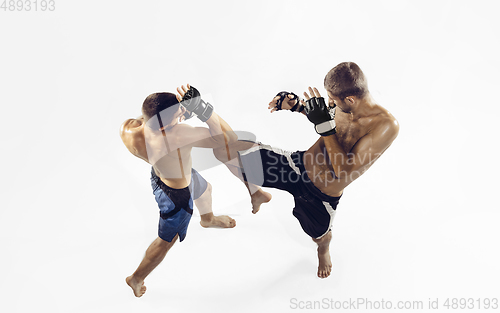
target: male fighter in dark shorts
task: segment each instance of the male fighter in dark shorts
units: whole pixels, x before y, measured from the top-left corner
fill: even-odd
[[[287,110],[303,113],[314,125],[316,131],[321,137],[306,151],[289,152],[258,143],[243,141],[238,141],[229,145],[229,153],[223,148],[214,150],[215,156],[223,162],[229,154],[233,159],[225,163],[232,172],[245,182],[251,194],[255,189],[250,188],[248,182],[259,186],[276,188],[287,191],[294,196],[295,204],[293,214],[299,221],[302,228],[318,245],[318,277],[325,278],[330,275],[332,265],[329,252],[329,244],[331,240],[331,226],[338,202],[343,193],[344,188],[364,173],[394,141],[399,131],[399,125],[395,118],[372,98],[368,90],[366,78],[360,68],[354,62],[345,62],[337,65],[325,76],[324,84],[329,100],[327,105],[316,88],[309,87],[309,93],[304,93],[306,101],[300,100],[294,93],[280,92],[269,104],[270,111]],[[259,210],[254,205],[254,214]]]
[[[151,176],[151,185],[160,210],[158,237],[149,247],[143,260],[137,270],[125,280],[138,298],[145,293],[144,279],[158,266],[177,239],[184,240],[193,209],[193,200],[200,213],[202,227],[216,227],[231,228],[235,226],[235,221],[227,216],[214,216],[212,212],[211,186],[192,166],[191,151],[193,147],[219,148],[236,141],[237,137],[227,123],[213,111],[213,107],[201,99],[197,90],[189,85],[187,90],[184,86],[177,88],[179,95],[168,93],[155,93],[148,96],[143,103],[142,111],[143,115],[137,119],[129,119],[121,125],[121,138],[130,152],[152,165]],[[207,124],[208,128],[191,126],[180,122],[195,115]],[[266,201],[259,200],[259,196],[266,195],[263,191],[257,191],[251,200],[259,205]]]

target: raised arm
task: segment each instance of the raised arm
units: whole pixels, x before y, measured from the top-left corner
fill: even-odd
[[[176,129],[176,134],[172,137],[177,139],[177,142],[171,144],[171,148],[180,148],[186,146],[208,148],[218,148],[226,146],[237,141],[237,135],[233,132],[231,128],[217,113],[213,112],[210,118],[206,121],[208,128],[204,127],[196,127],[186,124],[178,125]]]
[[[269,108],[271,113],[276,111],[283,110],[289,110],[293,112],[297,112],[301,113],[305,115],[304,106],[304,102],[300,100],[298,96],[293,93],[284,91],[277,94],[268,105],[268,110]]]
[[[208,128],[208,133],[201,128],[198,127],[189,129],[185,135],[187,136],[188,142],[193,142],[195,147],[217,148],[237,141],[238,137],[226,121],[216,113],[213,110],[213,106],[209,103],[204,102],[196,89],[188,84],[187,88],[183,86],[177,89],[178,94],[177,98],[186,109],[185,117],[190,118],[194,115],[198,116],[199,119],[207,124]]]
[[[396,120],[390,113],[382,111],[373,118],[370,124],[370,131],[356,142],[350,151],[345,151],[339,141],[336,133],[335,112],[335,105],[331,106],[325,104],[324,100],[317,89],[309,87],[310,97],[307,93],[303,93],[307,100],[305,111],[309,120],[314,123],[316,132],[322,136],[320,140],[322,139],[325,155],[328,159],[327,164],[334,170],[336,178],[347,178],[354,180],[366,171],[392,143],[396,137],[399,131],[399,126]]]
[[[222,144],[229,144],[237,141],[238,139],[237,135],[234,132],[227,122],[214,111],[212,115],[206,122],[208,127],[212,138],[215,142]]]

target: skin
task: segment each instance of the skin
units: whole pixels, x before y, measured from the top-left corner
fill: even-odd
[[[193,147],[211,148],[217,150],[237,141],[237,137],[227,123],[215,111],[206,123],[208,127],[194,127],[181,123],[184,119],[185,107],[179,106],[170,123],[157,130],[151,129],[145,122],[143,115],[136,119],[128,119],[121,125],[120,134],[123,142],[129,151],[135,156],[152,165],[156,173],[167,186],[176,189],[186,188],[190,183],[191,179],[191,151]],[[178,237],[177,234],[172,241],[168,242],[158,237],[153,242],[147,250],[144,258],[135,272],[130,276],[126,278],[126,282],[132,289],[136,297],[141,297],[146,291],[144,280],[161,262]],[[227,216],[215,216],[212,212],[212,199],[211,194],[212,188],[209,183],[206,191],[194,202],[201,215],[200,224],[205,227],[231,228],[236,226],[235,220]],[[183,86],[177,89],[178,93],[177,97],[180,102],[189,87],[187,84],[187,89]]]
[[[304,158],[304,165],[309,177],[316,187],[326,195],[337,197],[342,195],[344,188],[366,172],[394,141],[399,131],[399,124],[389,111],[377,104],[369,92],[363,97],[349,96],[343,99],[333,96],[331,92],[327,90],[329,107],[336,107],[335,121],[336,125],[336,134],[328,136],[322,136],[307,150],[305,155],[314,156]],[[318,254],[319,264],[317,276],[324,279],[330,275],[332,266],[329,250],[329,246],[331,239],[331,232],[319,239],[313,239],[318,245]],[[321,96],[317,88],[308,87],[308,92],[303,92],[306,100]],[[295,100],[281,105],[285,109],[289,109],[295,104]],[[276,98],[268,105],[272,110],[276,105]]]
[[[341,196],[345,188],[370,168],[392,143],[398,135],[399,129],[399,124],[389,111],[377,104],[369,92],[363,97],[349,96],[343,99],[333,96],[331,92],[327,90],[329,107],[336,107],[335,121],[336,125],[336,134],[328,136],[322,136],[307,150],[305,155],[314,156],[304,158],[304,165],[309,177],[316,187],[325,194],[334,197]],[[313,239],[318,245],[318,255],[319,263],[317,276],[324,279],[330,275],[332,266],[329,250],[329,246],[331,239],[331,232],[319,239]],[[321,96],[317,88],[308,87],[308,92],[303,92],[306,100]],[[281,105],[285,109],[289,109],[295,105],[295,100]],[[276,105],[276,98],[268,105],[272,110]]]
[[[320,191],[327,195],[335,197],[341,196],[345,188],[370,168],[373,164],[393,142],[399,133],[399,124],[392,114],[375,101],[368,91],[364,97],[349,96],[343,99],[334,96],[328,90],[328,105],[332,107],[336,106],[335,122],[337,133],[329,136],[322,136],[305,152],[304,165],[309,178]],[[330,275],[332,266],[329,248],[331,237],[331,232],[320,238],[312,238],[317,245],[318,259],[319,263],[317,276],[324,279]],[[248,143],[239,141],[230,145],[230,155],[235,155],[237,151],[249,149],[252,145]],[[282,101],[282,110],[289,110],[295,105],[297,100],[291,100],[294,96],[290,95]],[[322,97],[316,88],[309,87],[307,92],[303,92],[306,100],[315,97]],[[227,165],[237,177],[238,160],[232,159]],[[277,96],[270,102],[268,107],[272,113],[277,111],[276,106],[279,97]],[[306,104],[301,99],[301,105]],[[302,114],[306,115],[305,110]]]
[[[262,190],[259,186],[246,182],[241,174],[240,164],[237,152],[246,150],[250,148],[256,144],[244,141],[236,141],[224,147],[222,147],[213,150],[214,155],[218,160],[226,165],[230,171],[244,183],[250,195],[252,207],[252,213],[255,214],[260,210],[260,206],[264,203],[268,203],[272,198],[271,194]]]

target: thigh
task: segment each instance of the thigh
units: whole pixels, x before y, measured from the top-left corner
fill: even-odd
[[[313,194],[304,191],[299,195],[295,196],[295,206],[293,210],[293,214],[299,221],[303,230],[310,236],[313,238],[319,239],[328,233],[331,229],[334,217],[336,212],[336,208],[338,201],[332,202],[323,201]]]
[[[269,187],[287,191],[293,194],[297,188],[296,186],[300,178],[300,171],[295,165],[291,157],[291,152],[283,150],[266,145],[261,144],[253,147],[247,150],[239,152],[241,167],[243,171],[245,180],[256,185],[264,187]]]
[[[224,163],[228,162],[229,160],[233,160],[237,158],[239,151],[244,151],[250,149],[255,146],[258,146],[259,144],[253,141],[242,140],[238,140],[238,141],[216,149],[213,149],[213,153],[216,158],[220,161]]]

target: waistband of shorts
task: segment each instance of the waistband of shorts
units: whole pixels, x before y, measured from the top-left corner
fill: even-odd
[[[200,174],[193,168],[191,168],[191,180],[189,185],[183,188],[178,189],[170,187],[162,181],[158,175],[157,176],[153,167],[151,169],[151,174],[153,179],[158,186],[159,187],[163,189],[166,189],[174,191],[179,190],[189,189],[190,190],[192,189],[193,179],[194,176]]]
[[[308,189],[309,192],[320,199],[320,200],[328,202],[333,202],[338,201],[341,197],[342,195],[338,197],[335,197],[324,194],[321,190],[314,185],[306,171],[305,167],[303,163],[303,156],[305,152],[306,151],[297,151],[292,153],[292,158],[302,174],[303,175],[307,175],[307,180],[303,179],[304,186]],[[293,155],[297,155],[298,161],[293,157]]]

